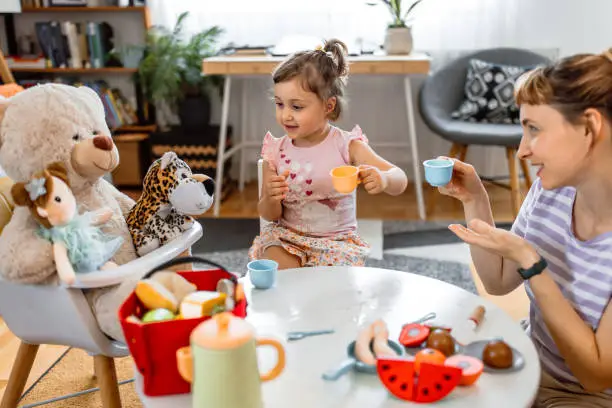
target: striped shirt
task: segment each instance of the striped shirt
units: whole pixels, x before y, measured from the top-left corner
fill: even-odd
[[[547,261],[550,274],[577,313],[593,330],[597,329],[603,313],[612,296],[612,231],[587,241],[582,241],[575,237],[572,226],[572,218],[575,188],[565,187],[553,190],[544,190],[538,178],[532,186],[512,227],[512,231],[529,241]],[[578,383],[560,354],[545,324],[528,281],[526,284],[526,292],[531,301],[530,312],[530,334],[539,355],[542,367],[552,376],[561,381]],[[608,389],[605,393],[612,394],[612,389]]]

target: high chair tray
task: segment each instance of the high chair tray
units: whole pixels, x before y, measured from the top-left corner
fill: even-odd
[[[189,230],[186,231],[180,236],[161,247],[141,257],[112,269],[101,271],[97,271],[86,273],[76,275],[76,281],[68,287],[83,289],[111,286],[122,282],[128,277],[137,276],[138,278],[151,270],[157,266],[167,261],[176,257],[189,248],[201,238],[203,234],[203,230],[201,224],[196,221]]]

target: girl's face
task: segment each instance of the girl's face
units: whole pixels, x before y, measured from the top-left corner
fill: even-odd
[[[63,181],[53,176],[52,191],[48,196],[48,200],[44,208],[38,207],[37,210],[40,216],[47,218],[50,224],[54,226],[64,225],[74,218],[76,211],[76,203],[75,198],[70,189]]]
[[[331,97],[327,104],[321,101],[315,93],[304,90],[298,78],[292,78],[291,80],[279,83],[274,85],[277,123],[282,126],[289,138],[293,140],[300,139],[307,139],[311,137],[319,135],[324,132],[328,122],[327,114],[332,111],[335,105],[335,99]]]
[[[520,109],[520,115],[523,128],[523,136],[518,151],[519,158],[529,160],[533,166],[538,168],[537,175],[540,179],[544,189],[553,189],[565,186],[576,186],[588,172],[589,158],[592,152],[593,142],[592,134],[585,125],[575,125],[567,121],[560,112],[548,105],[522,105]]]

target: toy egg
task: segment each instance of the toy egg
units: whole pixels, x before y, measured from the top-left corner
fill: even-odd
[[[482,361],[487,365],[494,368],[503,369],[511,367],[513,363],[513,353],[511,348],[501,339],[495,339],[487,343],[483,350]]]
[[[446,330],[440,329],[436,329],[431,332],[427,339],[426,346],[429,348],[435,349],[439,351],[447,357],[451,356],[455,351],[455,343],[453,338]]]

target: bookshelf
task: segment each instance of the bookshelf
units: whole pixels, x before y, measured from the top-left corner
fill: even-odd
[[[10,70],[18,83],[30,85],[39,82],[54,81],[92,85],[103,101],[107,115],[107,121],[121,157],[121,165],[112,173],[117,185],[141,187],[143,174],[150,162],[148,139],[157,128],[150,114],[151,110],[144,100],[138,81],[136,65],[121,66],[106,59],[112,45],[115,49],[130,45],[143,46],[146,32],[151,26],[149,10],[147,6],[91,6],[31,7],[33,1],[23,0],[21,13],[4,14],[6,44],[5,55],[11,64]],[[45,60],[31,56],[23,58],[19,55],[22,48],[20,40],[27,36],[35,45],[35,50],[44,54]],[[43,39],[52,34],[52,49]],[[40,27],[41,23],[47,26],[41,38]],[[124,62],[123,55],[118,53],[118,61]],[[127,109],[130,105],[135,109]]]
[[[142,19],[145,29],[148,29],[151,25],[149,11],[148,7],[144,6],[130,6],[126,7],[112,6],[104,6],[100,7],[23,7],[21,12],[26,14],[41,13],[142,13]]]
[[[61,74],[73,75],[77,74],[81,74],[85,75],[88,74],[92,75],[97,74],[132,74],[137,72],[137,68],[110,67],[100,68],[34,68],[14,67],[10,69],[15,73],[38,73]]]
[[[72,7],[65,7],[22,7],[22,13],[38,13],[57,12],[61,13],[68,12],[141,12],[146,14],[148,8],[144,6],[129,6],[125,7],[113,6],[91,7],[90,6]]]

